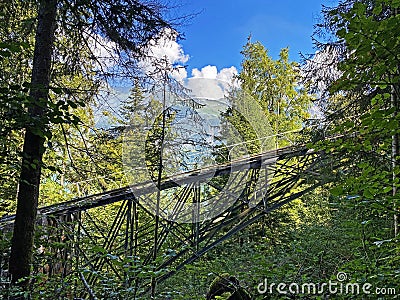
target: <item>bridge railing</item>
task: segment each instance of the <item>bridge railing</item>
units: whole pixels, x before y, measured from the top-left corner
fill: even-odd
[[[214,147],[201,151],[195,151],[187,154],[188,160],[197,161],[190,166],[181,173],[204,167],[210,164],[205,163],[201,163],[202,158],[210,157],[214,157],[212,164],[232,162],[237,159],[248,157],[252,155],[261,154],[267,151],[280,148],[278,146],[293,146],[296,142],[293,136],[303,129],[299,129],[289,131],[232,144],[222,145],[220,149]],[[77,197],[81,197],[106,191],[125,187],[133,183],[129,177],[138,172],[147,172],[145,167],[133,169],[126,168],[125,170],[107,175],[99,176],[79,181],[64,184],[64,190]],[[193,159],[197,156],[197,160]],[[172,176],[175,174],[169,174]]]

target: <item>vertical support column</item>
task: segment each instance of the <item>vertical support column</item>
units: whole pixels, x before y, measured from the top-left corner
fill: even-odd
[[[75,263],[75,271],[77,272],[80,268],[80,255],[78,247],[79,247],[81,240],[81,231],[82,213],[83,212],[79,211],[75,214],[75,223],[74,228],[76,228],[76,232],[74,235],[74,243],[72,251],[74,254],[75,260],[74,265]],[[79,293],[77,290],[78,284],[78,279],[75,275],[75,282],[73,295],[74,294],[76,298],[78,294]]]
[[[129,256],[131,254],[128,252],[132,250],[130,246],[130,235],[132,223],[132,199],[129,199],[127,205],[126,223],[125,234],[124,248],[125,250],[125,256]]]
[[[195,246],[196,252],[198,251],[199,247],[199,242],[198,244],[199,236],[199,231],[200,211],[200,195],[201,197],[200,183],[195,183],[193,189],[192,213],[192,227],[193,245]]]
[[[265,167],[265,183],[263,188],[264,188],[266,192],[265,193],[262,198],[263,203],[262,203],[264,211],[265,210],[267,209],[268,199],[269,177],[268,179],[268,174],[269,176],[268,168],[268,164],[265,164],[264,169]],[[266,235],[265,222],[266,215],[264,213],[262,217],[261,228],[261,233],[263,237]]]
[[[263,204],[265,210],[267,207],[268,192],[269,184],[269,180],[268,176],[269,174],[268,170],[268,166],[269,165],[265,164],[265,184],[263,188],[266,190],[265,196],[264,194],[263,199]]]
[[[129,256],[131,256],[132,250],[131,235],[132,237],[132,199],[128,199],[127,201],[128,201],[126,212],[126,217],[125,238],[124,245],[125,255],[125,259]],[[124,275],[125,286],[128,288],[130,280],[129,275],[125,270]]]
[[[138,244],[139,218],[138,210],[137,199],[134,203],[133,210],[134,223],[132,224],[133,226],[133,232],[132,230],[133,235],[131,241],[132,243],[133,241],[133,247],[134,251],[133,254],[136,258],[138,255]]]
[[[135,217],[136,204],[132,198],[128,199],[127,208],[126,218],[125,239],[124,244],[125,254],[125,258],[130,257],[132,260],[133,248],[134,228],[134,224],[136,216]],[[124,273],[124,278],[126,287],[130,287],[129,286],[132,281],[132,278],[130,278],[130,275],[125,272]],[[130,267],[134,266],[132,265],[134,264],[130,263]]]
[[[132,227],[131,234],[131,242],[133,247],[133,251],[134,263],[133,267],[136,268],[138,267],[136,262],[138,261],[138,228],[139,224],[138,215],[138,205],[137,203],[138,199],[135,199],[133,203],[133,222],[131,223]],[[134,292],[133,299],[136,299],[138,287],[139,285],[139,281],[137,277],[135,277],[134,280],[134,285],[135,287]]]
[[[154,237],[153,242],[153,253],[152,260],[153,264],[155,262],[157,258],[158,248],[158,236],[160,217],[159,218],[160,208],[160,199],[161,197],[160,184],[158,185],[157,194],[156,212],[155,219]],[[154,299],[155,297],[156,286],[157,282],[155,277],[153,276],[151,280],[151,299]],[[161,181],[161,169],[160,171],[159,184]],[[154,268],[155,270],[155,265]]]
[[[72,256],[72,250],[69,245],[72,241],[73,243],[72,236],[74,232],[74,225],[73,214],[69,213],[65,216],[64,222],[65,222],[64,228],[62,234],[62,238],[61,242],[66,244],[64,250],[63,248],[62,258],[63,262],[62,271],[62,278],[65,278],[71,270],[72,268],[71,262]]]

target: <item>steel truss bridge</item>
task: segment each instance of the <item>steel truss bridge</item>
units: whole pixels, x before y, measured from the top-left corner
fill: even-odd
[[[75,199],[59,204],[41,208],[38,212],[38,229],[40,233],[36,245],[38,249],[35,258],[35,271],[49,276],[60,276],[62,280],[73,274],[80,279],[80,288],[75,288],[73,297],[96,299],[95,287],[101,279],[100,273],[109,278],[113,278],[133,290],[132,298],[155,293],[156,287],[177,272],[232,236],[254,223],[270,212],[305,194],[323,183],[318,173],[324,160],[324,154],[302,147],[284,147],[229,162],[175,175],[164,179],[156,189],[152,182],[146,182]],[[12,229],[13,215],[0,219],[0,227],[4,235]],[[7,264],[7,252],[0,262],[1,273],[6,274]]]

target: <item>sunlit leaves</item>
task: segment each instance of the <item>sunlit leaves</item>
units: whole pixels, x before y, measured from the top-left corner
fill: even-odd
[[[336,37],[342,41],[346,47],[346,54],[339,66],[343,74],[331,88],[331,92],[343,95],[347,100],[332,117],[335,126],[331,132],[344,137],[314,145],[325,150],[334,160],[337,167],[333,172],[334,184],[331,190],[332,196],[339,200],[341,210],[346,211],[356,207],[357,215],[347,221],[353,223],[355,228],[361,224],[362,250],[358,257],[349,261],[344,267],[358,275],[374,281],[390,283],[398,283],[398,279],[393,277],[396,253],[399,247],[389,241],[393,234],[393,215],[398,207],[398,194],[394,195],[394,188],[399,188],[399,178],[397,177],[399,157],[393,156],[393,137],[400,132],[399,103],[399,84],[400,76],[399,67],[400,57],[396,49],[400,49],[400,19],[395,9],[399,6],[399,1],[382,0],[370,1],[361,1],[341,2],[339,7],[330,11],[332,19],[336,24],[335,31]],[[346,121],[333,116],[346,115],[347,103],[359,104],[357,115],[350,115]]]

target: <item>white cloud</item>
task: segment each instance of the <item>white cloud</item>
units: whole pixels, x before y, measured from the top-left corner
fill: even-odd
[[[189,55],[185,54],[181,45],[176,41],[178,36],[176,32],[169,29],[166,29],[161,32],[157,38],[151,41],[147,51],[148,57],[139,63],[140,67],[148,74],[157,75],[157,73],[162,74],[164,68],[170,69],[169,74],[179,81],[183,81],[187,76],[187,71],[183,68],[183,64],[189,60]]]
[[[218,74],[217,68],[218,67],[209,65],[204,67],[200,70],[199,70],[196,68],[192,70],[192,77],[197,78],[203,78],[212,79],[216,79]]]
[[[225,68],[220,71],[217,75],[217,77],[216,79],[228,82],[233,82],[231,81],[235,78],[233,77],[238,74],[238,73],[237,69],[233,66],[229,67],[231,68]]]
[[[175,68],[171,75],[174,79],[180,82],[183,82],[187,77],[187,70],[183,67],[177,67],[179,68]]]
[[[219,99],[224,98],[225,94],[225,88],[224,84],[220,84],[220,82],[216,79],[207,78],[201,77],[190,77],[186,82],[186,87],[191,90],[191,96],[198,98],[205,98],[215,100]]]
[[[157,71],[157,64],[161,64],[170,69],[169,74],[176,80],[184,84],[190,88],[194,88],[194,93],[204,93],[193,87],[198,86],[189,83],[190,80],[196,78],[210,79],[219,81],[219,83],[213,84],[212,87],[218,87],[217,95],[221,95],[227,86],[231,84],[234,77],[238,73],[237,69],[233,66],[229,68],[225,68],[218,70],[216,66],[208,65],[200,69],[200,70],[196,68],[192,70],[191,77],[188,77],[188,72],[183,66],[191,57],[185,53],[182,47],[177,41],[178,34],[170,29],[166,29],[161,32],[159,36],[151,42],[147,52],[148,52],[149,57],[139,63],[139,64],[145,73],[154,75]],[[163,70],[159,70],[160,75],[163,74]]]
[[[237,69],[233,66],[229,68],[225,68],[221,69],[218,73],[217,67],[209,65],[204,67],[200,70],[196,68],[192,70],[192,77],[194,78],[198,78],[215,79],[224,81],[229,82],[231,82],[235,75],[239,74],[238,73]]]
[[[153,40],[150,45],[149,50],[149,54],[156,58],[160,59],[165,58],[172,64],[179,63],[186,63],[189,59],[189,55],[185,54],[181,45],[176,41],[178,34],[174,32],[169,29],[165,29],[159,36],[158,40]]]
[[[192,70],[192,77],[188,78],[186,86],[192,90],[192,95],[196,97],[202,97],[212,99],[219,99],[224,97],[232,86],[233,85],[237,86],[233,82],[234,76],[238,74],[237,69],[233,66],[229,68],[224,68],[219,71],[216,66],[207,65],[200,70],[196,68]]]
[[[233,80],[238,73],[237,69],[233,66],[218,70],[217,66],[209,65],[199,69],[193,69],[190,75],[183,66],[191,57],[184,52],[183,48],[177,41],[177,34],[171,31],[165,30],[155,39],[149,45],[147,51],[148,57],[138,62],[140,68],[144,72],[156,80],[165,74],[164,71],[166,66],[170,70],[168,74],[191,91],[190,93],[192,97],[203,99],[199,102],[206,103],[209,111],[213,110],[219,117],[219,112],[227,107],[227,103],[225,98],[232,87],[237,85]],[[109,67],[113,67],[116,62],[113,52],[115,44],[111,43],[107,43],[99,37],[97,41],[92,41],[95,53],[97,57],[101,57]],[[129,86],[122,90],[114,87],[115,96],[108,95],[107,109],[116,113],[120,104],[120,100],[127,98],[129,91]],[[107,118],[101,115],[102,124],[107,124]],[[164,65],[164,68],[159,67]]]

